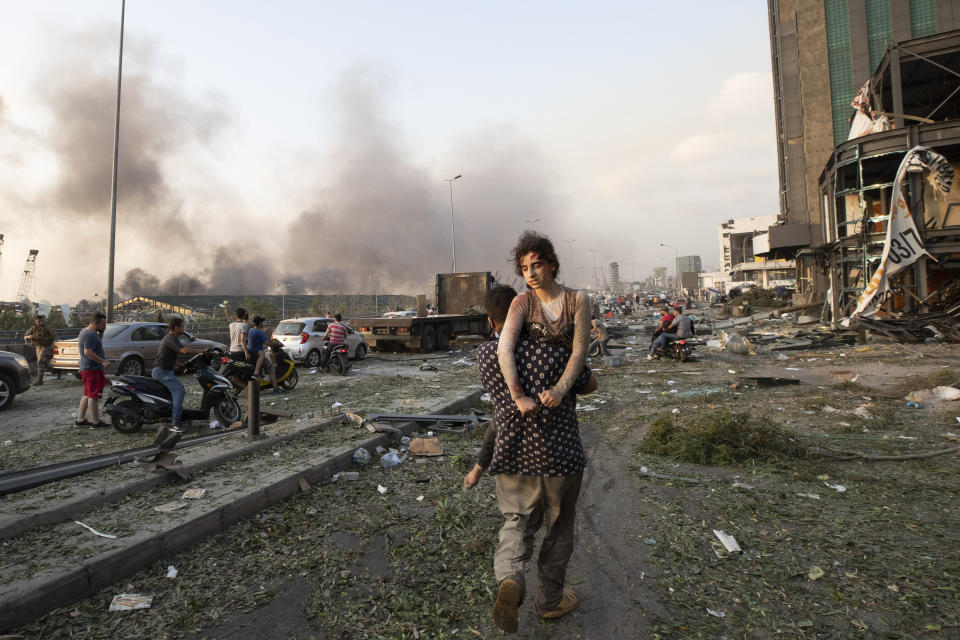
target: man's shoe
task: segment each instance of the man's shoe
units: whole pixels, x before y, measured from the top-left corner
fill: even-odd
[[[97,423],[88,423],[88,426],[93,429],[98,428],[108,428],[112,426],[110,423],[105,422],[101,420]]]
[[[540,616],[543,619],[555,619],[564,616],[577,608],[579,604],[579,598],[573,590],[564,588],[562,593],[562,597],[560,603],[555,609],[541,613]]]
[[[646,360],[651,361],[654,359],[654,356],[653,356],[649,354],[647,355],[646,356]]]
[[[509,633],[517,632],[518,626],[518,610],[522,597],[522,586],[511,578],[506,578],[500,584],[496,601],[493,608],[493,618],[496,625],[502,630]]]
[[[85,419],[81,420],[79,420],[75,421],[74,426],[77,427],[90,427],[91,423]]]
[[[34,384],[34,386],[38,386],[43,384],[43,380],[42,378],[38,378],[38,379]]]

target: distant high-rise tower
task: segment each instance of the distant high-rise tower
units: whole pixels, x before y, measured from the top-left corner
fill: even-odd
[[[615,290],[619,290],[621,284],[620,281],[620,271],[618,262],[610,262],[608,269],[608,276],[610,287]]]
[[[655,287],[660,288],[666,288],[666,281],[667,267],[654,267],[652,270],[652,275]]]

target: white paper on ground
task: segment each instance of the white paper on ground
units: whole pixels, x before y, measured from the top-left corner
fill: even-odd
[[[77,524],[85,528],[94,534],[98,536],[110,539],[117,539],[117,535],[107,534],[103,533],[96,530],[80,521],[73,521]]]
[[[713,532],[729,553],[738,553],[743,552],[741,548],[734,537],[734,536],[728,534],[721,530],[713,530]]]

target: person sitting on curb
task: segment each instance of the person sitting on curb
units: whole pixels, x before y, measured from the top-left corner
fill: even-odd
[[[601,356],[608,356],[607,344],[609,339],[607,330],[604,324],[594,317],[591,322],[590,336],[592,341],[588,349],[588,354],[592,351],[595,345],[599,345],[600,353]]]

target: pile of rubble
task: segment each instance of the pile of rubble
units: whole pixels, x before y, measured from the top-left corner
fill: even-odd
[[[870,318],[854,318],[849,322],[851,329],[855,327],[885,336],[898,342],[931,342],[942,341],[954,343],[960,342],[960,303],[946,312],[904,315],[899,317],[886,317],[882,319]]]

